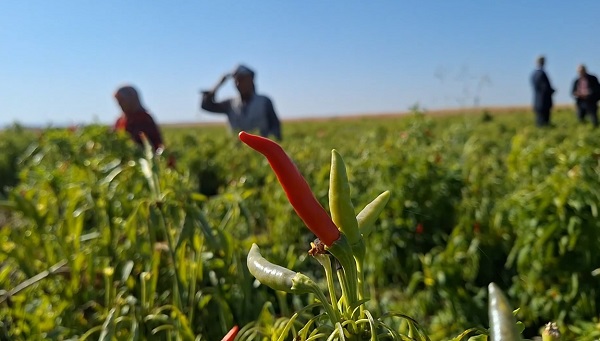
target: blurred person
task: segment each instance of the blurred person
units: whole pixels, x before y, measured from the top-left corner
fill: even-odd
[[[592,123],[596,128],[598,125],[598,120],[597,113],[598,107],[597,103],[600,98],[600,84],[596,76],[588,73],[585,65],[581,64],[577,67],[578,78],[573,82],[572,93],[576,100],[577,114],[579,122],[585,122],[585,117],[589,115]]]
[[[141,103],[140,97],[138,91],[132,86],[127,85],[119,88],[114,95],[115,98],[123,112],[116,122],[114,127],[116,131],[124,131],[128,132],[133,140],[137,143],[143,145],[141,134],[145,135],[155,152],[161,153],[164,148],[161,133],[153,119]]]
[[[254,81],[256,73],[245,65],[239,65],[232,73],[223,75],[218,83],[213,89],[202,92],[201,108],[212,113],[226,114],[228,119],[229,125],[233,133],[237,133],[242,130],[250,132],[257,131],[261,136],[266,137],[272,135],[278,140],[282,140],[280,121],[274,109],[272,101],[266,96],[257,94]],[[230,98],[220,102],[215,102],[215,95],[218,90],[229,78],[233,78],[240,97]]]
[[[545,56],[541,56],[536,59],[537,68],[533,73],[531,77],[531,81],[534,93],[533,108],[535,113],[536,125],[540,127],[550,125],[550,120],[551,110],[553,105],[552,96],[555,91],[552,87],[548,77],[544,69],[545,61]]]

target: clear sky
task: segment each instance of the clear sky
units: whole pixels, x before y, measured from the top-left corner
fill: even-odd
[[[530,0],[480,1],[475,0],[427,1],[381,0],[375,1],[333,0],[329,1],[255,0],[184,1],[112,0],[93,1],[3,0],[0,4],[0,126],[17,121],[25,124],[54,125],[97,122],[111,123],[119,116],[119,109],[112,96],[118,86],[130,82],[140,90],[143,102],[158,122],[198,122],[214,120],[216,116],[200,111],[198,90],[210,87],[225,73],[241,62],[255,69],[258,92],[271,96],[280,118],[326,116],[405,111],[416,103],[427,109],[474,106],[527,105],[531,100],[530,77],[537,54],[547,55],[547,71],[556,90],[555,103],[571,103],[569,94],[577,63],[585,62],[591,73],[600,73],[600,1]],[[228,83],[217,96],[224,98],[235,94],[233,84]]]

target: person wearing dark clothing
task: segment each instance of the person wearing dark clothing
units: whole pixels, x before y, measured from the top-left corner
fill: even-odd
[[[537,69],[532,73],[531,80],[534,94],[533,107],[535,114],[537,126],[545,126],[550,125],[550,118],[551,110],[553,105],[552,96],[555,91],[552,87],[548,77],[544,69],[545,61],[545,57],[542,56],[537,58]]]
[[[266,137],[272,135],[278,140],[282,140],[281,129],[281,125],[274,108],[272,101],[266,96],[257,94],[255,90],[254,78],[255,72],[242,64],[235,69],[233,73],[224,75],[219,82],[213,89],[202,92],[201,108],[209,112],[214,113],[226,114],[228,119],[229,125],[233,133],[237,133],[243,130],[249,132],[257,130],[261,136]],[[229,78],[233,78],[240,96],[235,98],[231,98],[220,102],[215,102],[215,93]]]
[[[123,112],[116,122],[114,128],[118,131],[124,131],[128,132],[133,140],[137,143],[141,145],[143,144],[141,136],[143,133],[152,146],[155,152],[160,151],[164,148],[161,134],[159,129],[146,109],[142,106],[138,92],[133,86],[123,86],[117,90],[114,96]]]
[[[577,70],[578,72],[578,78],[573,82],[572,93],[576,100],[577,114],[579,122],[585,122],[585,117],[590,115],[590,119],[595,128],[598,126],[598,120],[597,113],[598,107],[597,103],[600,98],[600,84],[597,77],[588,73],[585,65],[579,65]]]

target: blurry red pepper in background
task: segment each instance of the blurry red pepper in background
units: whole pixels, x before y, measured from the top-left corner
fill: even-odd
[[[239,328],[236,324],[222,339],[221,341],[233,341],[235,338],[239,330]]]
[[[480,233],[480,224],[479,222],[475,222],[473,225],[473,230],[476,234]]]
[[[418,234],[423,234],[424,232],[424,227],[422,223],[418,223],[416,227],[416,228],[415,232]]]
[[[168,156],[167,165],[170,168],[175,168],[176,164],[176,160],[174,156],[174,155],[171,154]]]

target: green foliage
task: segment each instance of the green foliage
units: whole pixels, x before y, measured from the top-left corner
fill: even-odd
[[[2,207],[9,208],[14,218],[0,230],[1,252],[0,288],[12,288],[0,294],[0,339],[80,338],[121,339],[179,338],[192,340],[197,336],[206,339],[217,339],[226,333],[234,322],[246,323],[252,320],[266,300],[263,291],[250,293],[253,281],[247,273],[241,249],[247,244],[232,237],[227,224],[211,226],[209,221],[225,218],[212,216],[205,210],[206,200],[192,190],[193,186],[188,176],[166,167],[165,159],[143,152],[125,136],[109,133],[105,127],[89,127],[80,131],[48,131],[24,158],[20,184],[13,189]],[[234,200],[223,200],[222,204],[238,205]],[[228,217],[228,224],[236,224]]]
[[[15,124],[10,128],[0,131],[0,150],[2,151],[0,154],[0,198],[6,194],[7,187],[14,186],[18,180],[18,166],[19,158],[26,149],[35,139],[35,134],[19,125]]]
[[[325,285],[324,274],[305,253],[314,237],[294,213],[265,159],[243,147],[221,127],[164,129],[167,152],[178,160],[175,168],[168,168],[163,157],[149,157],[125,136],[111,134],[105,127],[92,126],[79,130],[45,130],[40,137],[16,127],[1,133],[0,183],[10,187],[0,206],[0,339],[48,339],[105,338],[128,339],[169,338],[218,340],[235,324],[250,324],[254,331],[283,325],[312,298],[281,295],[254,283],[245,266],[246,252],[255,241],[270,261],[306,274]],[[417,320],[432,340],[447,340],[462,334],[468,338],[488,327],[486,286],[493,281],[506,290],[509,302],[520,309],[518,317],[524,324],[526,337],[536,336],[547,321],[557,321],[565,340],[590,340],[598,337],[599,296],[597,270],[600,266],[598,224],[600,135],[589,127],[578,125],[571,111],[562,111],[552,117],[557,127],[536,130],[531,113],[442,117],[418,114],[405,117],[285,123],[284,146],[324,207],[328,209],[330,150],[337,149],[344,157],[353,203],[364,205],[388,189],[391,198],[366,239],[365,281],[370,289],[368,308],[379,316],[394,310]],[[406,322],[391,322],[390,328],[408,328]],[[355,205],[356,214],[364,207]]]

